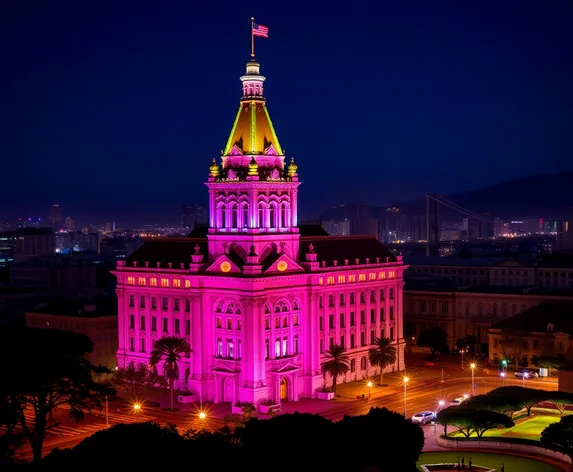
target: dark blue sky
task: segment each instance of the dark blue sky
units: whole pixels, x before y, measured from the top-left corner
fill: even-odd
[[[150,221],[176,221],[181,203],[205,200],[208,166],[226,142],[241,95],[239,77],[250,54],[250,16],[270,29],[270,39],[256,39],[257,58],[267,79],[266,88],[269,110],[282,145],[300,166],[302,217],[333,203],[362,200],[383,203],[415,197],[429,191],[449,194],[528,175],[572,169],[573,77],[573,4],[570,0],[464,1],[423,0],[368,2],[354,1],[337,10],[335,2],[317,2],[331,7],[314,6],[315,2],[77,1],[4,0],[0,5],[0,151],[2,170],[0,218],[45,213],[52,203],[61,203],[64,215],[101,221]]]

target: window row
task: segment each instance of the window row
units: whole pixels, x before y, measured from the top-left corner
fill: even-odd
[[[386,321],[385,314],[385,308],[381,307],[378,312],[378,318],[376,315],[376,310],[371,308],[370,313],[369,320],[367,320],[366,311],[361,309],[360,316],[360,324],[363,325],[370,323],[378,324]],[[346,324],[347,318],[345,313],[340,313],[338,326],[335,325],[335,321],[336,317],[333,313],[328,316],[328,329],[345,328]],[[350,312],[348,319],[350,328],[356,326],[356,321],[355,312]],[[320,315],[319,320],[320,331],[325,331],[326,327],[324,324],[324,317]],[[389,306],[389,321],[394,321],[394,306]]]
[[[278,317],[274,317],[274,328],[277,329],[282,328],[286,328],[292,326],[299,326],[299,314],[295,313],[295,314]],[[265,330],[269,330],[271,326],[271,318],[266,316],[265,321]]]
[[[354,349],[358,347],[363,347],[375,344],[376,334],[376,330],[370,330],[370,335],[368,340],[367,337],[367,332],[363,331],[360,334],[360,346],[357,345],[357,337],[355,333],[350,334],[348,337],[344,335],[340,335],[337,343],[337,339],[335,336],[331,336],[326,340],[329,344],[325,345],[325,339],[321,337],[320,342],[320,352],[322,353],[329,348],[330,345],[334,344],[339,344],[339,345],[345,349]],[[395,331],[393,327],[390,327],[388,336],[390,340],[394,340]],[[384,338],[384,330],[382,330],[380,337]]]
[[[249,210],[249,206],[247,202],[235,203],[220,203],[217,207],[215,218],[215,223],[217,228],[237,229],[244,228],[287,228],[291,226],[291,212],[290,205],[287,201],[280,202],[272,201],[268,203],[262,202],[259,203],[256,211],[251,214]]]
[[[237,319],[229,318],[226,319],[225,323],[223,323],[223,319],[221,317],[217,317],[216,320],[216,328],[221,329],[224,327],[228,330],[232,330],[236,328],[238,330],[242,330],[242,320],[238,318]]]
[[[166,288],[170,287],[175,288],[181,288],[182,286],[185,288],[190,288],[191,284],[189,280],[184,280],[182,285],[181,279],[176,279],[160,278],[160,286]],[[142,286],[147,286],[149,280],[149,286],[154,287],[158,287],[158,278],[137,277],[137,285]],[[130,275],[127,279],[127,285],[136,285],[136,278]]]
[[[180,334],[190,335],[191,325],[190,320],[183,320],[185,329],[183,334],[181,331],[181,320],[176,318],[173,322],[173,332],[171,333],[169,329],[169,319],[165,317],[161,319],[162,323],[161,327],[163,333],[174,334],[182,335]],[[136,316],[131,313],[129,320],[129,329],[135,330],[137,329],[146,331],[148,328],[145,315],[140,315],[139,320],[139,326],[136,328]],[[151,331],[157,332],[157,322],[158,320],[156,316],[151,316],[151,323],[150,327]]]
[[[181,311],[181,298],[173,298],[173,311],[177,312]],[[167,311],[169,308],[169,297],[161,297],[161,306],[163,311]],[[142,295],[139,298],[139,308],[143,309],[146,308],[146,297]],[[129,308],[135,308],[136,299],[135,295],[129,295]],[[151,297],[151,309],[156,311],[157,307],[157,297]],[[190,300],[184,298],[185,312],[190,312]]]
[[[347,294],[343,293],[338,295],[338,300],[339,306],[346,306],[347,302],[351,306],[356,304],[356,295],[354,291]],[[328,294],[328,307],[335,307],[335,294]],[[359,304],[365,304],[367,295],[365,291],[359,293]],[[370,303],[376,303],[376,291],[372,290],[369,293],[369,299]],[[379,301],[385,301],[385,289],[380,289],[378,296]],[[394,290],[393,288],[389,288],[388,293],[388,300],[395,300]],[[319,299],[319,307],[324,309],[324,299],[321,295]]]

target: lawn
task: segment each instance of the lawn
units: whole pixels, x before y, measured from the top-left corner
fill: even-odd
[[[539,441],[541,433],[545,428],[551,424],[559,421],[561,417],[555,416],[550,416],[540,415],[521,422],[512,428],[491,430],[484,433],[484,437],[494,437],[515,438],[526,439],[535,441]],[[456,433],[451,436],[462,437],[461,433]],[[475,437],[474,433],[471,437]]]
[[[439,452],[421,453],[418,463],[419,470],[421,470],[420,465],[424,465],[440,463],[456,463],[463,454],[465,458],[466,467],[471,456],[474,465],[479,465],[499,470],[503,462],[505,466],[505,472],[559,472],[559,470],[551,465],[539,461],[518,456],[489,453],[477,453],[466,451],[457,451],[453,452]]]

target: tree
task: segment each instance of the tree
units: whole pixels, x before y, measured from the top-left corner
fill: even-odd
[[[79,420],[93,408],[100,408],[104,395],[112,395],[116,392],[108,385],[94,381],[94,375],[109,371],[106,367],[94,366],[83,356],[93,350],[93,343],[87,336],[66,331],[8,327],[0,331],[0,359],[5,359],[0,386],[0,399],[11,404],[16,411],[19,424],[32,449],[34,465],[38,463],[41,457],[46,430],[48,429],[48,418],[54,409],[65,404],[70,407],[70,415]],[[30,421],[25,413],[33,411],[34,421]]]
[[[523,352],[528,349],[528,344],[527,340],[524,336],[524,334],[520,331],[505,333],[503,337],[499,339],[499,343],[501,344],[504,355],[509,352],[514,356],[515,365],[516,371],[519,367],[519,363]]]
[[[166,378],[168,379],[170,387],[170,409],[174,411],[174,382],[179,376],[179,362],[183,356],[188,356],[191,352],[191,346],[185,338],[178,336],[164,336],[155,342],[150,357],[150,364],[154,366],[163,361],[163,370]]]
[[[513,420],[506,415],[495,411],[470,408],[462,405],[448,408],[439,412],[437,418],[439,423],[444,425],[445,430],[445,435],[447,436],[446,426],[451,425],[457,427],[464,437],[469,438],[474,432],[478,438],[481,438],[486,431],[497,428],[508,428],[514,426]]]
[[[6,398],[0,398],[0,427],[4,427],[4,434],[0,434],[0,464],[2,464],[9,460],[13,455],[16,448],[18,448],[22,441],[22,434],[16,432],[15,430],[18,424],[18,411],[14,404]]]
[[[375,338],[374,343],[376,347],[369,349],[368,356],[371,365],[380,367],[380,385],[383,386],[383,372],[386,367],[395,363],[397,354],[395,347],[391,345],[391,339],[383,337],[379,338]]]
[[[470,352],[475,352],[475,347],[479,342],[478,338],[475,336],[471,335],[467,335],[467,336],[460,338],[456,341],[456,346],[459,350],[463,350],[467,348],[469,348]]]
[[[553,376],[552,375],[552,369],[558,369],[567,362],[564,358],[560,358],[552,355],[544,355],[540,356],[533,356],[532,363],[538,367],[543,368],[547,368],[549,371],[549,377]]]
[[[136,364],[132,362],[126,367],[117,369],[113,378],[113,382],[116,387],[121,389],[132,399],[139,399],[142,388],[155,387],[163,388],[167,386],[165,377],[158,375],[157,369],[152,366],[148,366],[143,363]]]
[[[544,447],[564,453],[573,459],[573,416],[563,416],[559,422],[551,424],[542,431],[540,441]]]
[[[448,346],[448,336],[446,332],[439,327],[435,327],[425,331],[421,333],[419,337],[417,342],[418,346],[423,347],[428,347],[430,350],[433,357],[438,353],[443,352],[447,352]]]
[[[321,365],[321,370],[324,376],[327,373],[333,377],[332,390],[335,394],[336,390],[337,380],[338,376],[346,374],[350,368],[350,361],[345,349],[341,346],[336,344],[331,344],[328,350],[325,352],[326,358]]]
[[[503,386],[490,391],[486,396],[486,403],[489,402],[490,408],[505,414],[511,417],[515,412],[525,408],[528,416],[530,416],[532,407],[547,399],[547,391],[516,386]]]
[[[550,402],[554,404],[556,408],[559,412],[561,416],[564,416],[566,412],[567,406],[573,405],[573,395],[567,392],[557,391],[546,391],[545,394],[545,399]]]

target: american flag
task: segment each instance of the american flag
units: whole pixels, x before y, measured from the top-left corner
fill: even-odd
[[[268,36],[269,28],[255,23],[253,23],[253,27],[252,32],[254,36],[258,36],[268,38]]]

